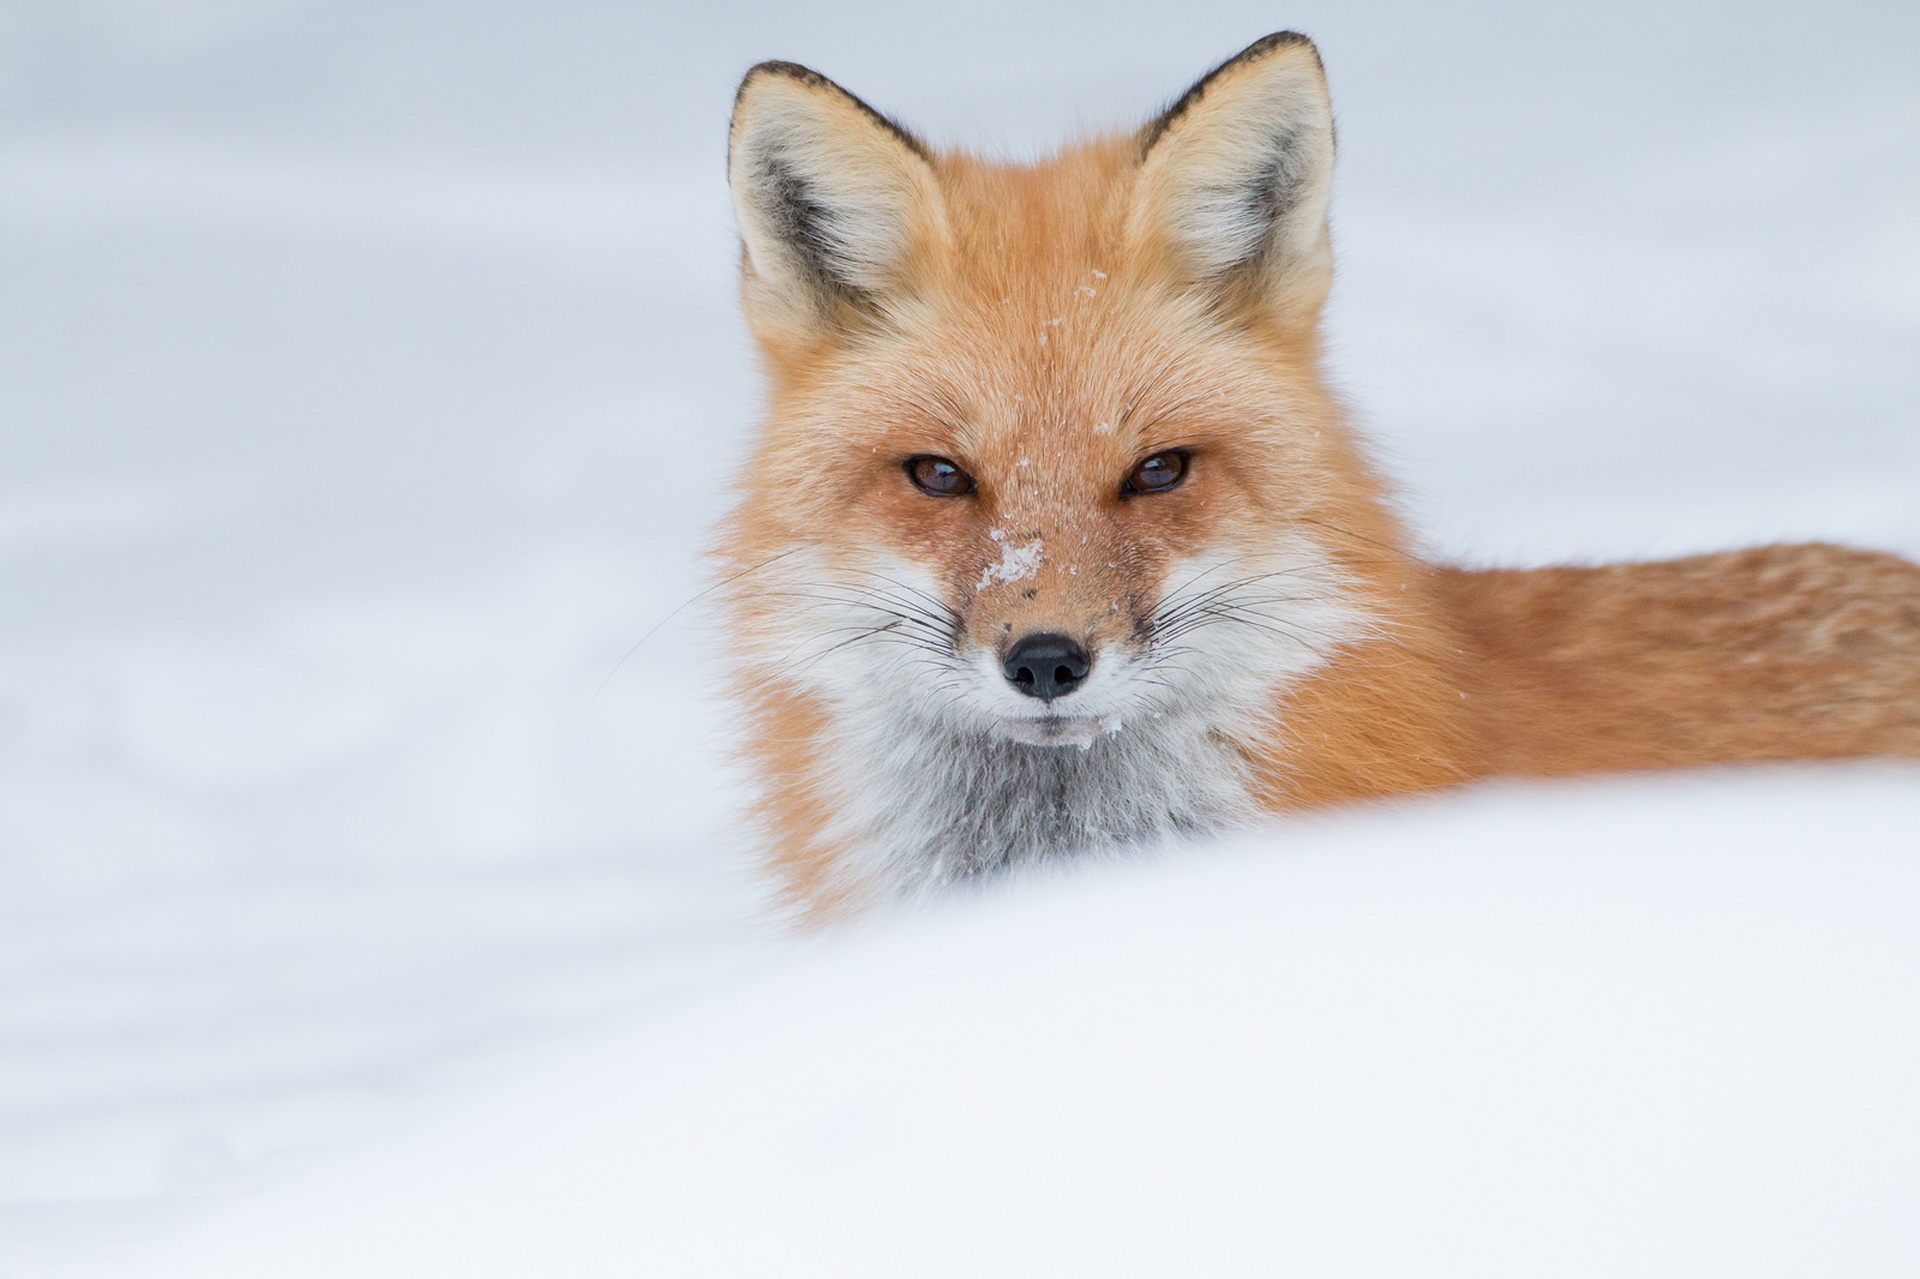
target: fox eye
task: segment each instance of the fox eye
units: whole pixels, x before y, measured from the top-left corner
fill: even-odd
[[[1139,462],[1128,476],[1122,487],[1123,496],[1129,496],[1165,492],[1178,486],[1186,476],[1190,455],[1184,450],[1175,449],[1154,454]]]
[[[905,468],[909,477],[916,487],[927,494],[943,497],[965,496],[975,490],[973,478],[949,459],[930,455],[920,455],[908,459]]]

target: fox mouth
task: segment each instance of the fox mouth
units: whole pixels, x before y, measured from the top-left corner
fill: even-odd
[[[1033,717],[1005,718],[998,721],[995,728],[1005,738],[1025,745],[1059,747],[1088,747],[1102,735],[1117,732],[1123,727],[1120,718],[1114,715],[1051,713]]]

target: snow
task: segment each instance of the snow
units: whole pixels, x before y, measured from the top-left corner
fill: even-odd
[[[1877,765],[1477,791],[1064,874],[797,947],[763,923],[725,762],[723,639],[681,606],[702,588],[698,553],[758,401],[734,294],[720,139],[738,71],[761,56],[806,60],[935,137],[1029,155],[1076,129],[1134,119],[1279,21],[1313,32],[1329,60],[1342,133],[1331,359],[1436,554],[1507,563],[1605,560],[1810,536],[1920,553],[1920,105],[1913,6],[1609,6],[1215,5],[1168,23],[1163,6],[800,7],[250,0],[135,6],[89,2],[0,8],[0,1168],[0,1274],[764,1273],[1913,1273],[1916,877],[1920,773]]]
[[[1100,868],[862,936],[439,1108],[431,1121],[138,1254],[108,1258],[97,1273],[132,1276],[701,1275],[1912,1274],[1920,1256],[1909,1213],[1920,1188],[1920,948],[1919,769],[1898,773],[1647,782],[1551,795],[1497,792],[1384,814],[1344,817],[1143,867]]]
[[[1018,545],[1008,540],[1005,530],[995,529],[989,531],[990,540],[1001,545],[1001,560],[996,564],[990,564],[983,570],[977,589],[984,590],[996,582],[1010,583],[1035,577],[1043,560],[1044,542],[1040,538]],[[1028,465],[1028,459],[1020,459],[1019,466]]]

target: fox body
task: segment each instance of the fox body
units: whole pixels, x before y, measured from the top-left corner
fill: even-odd
[[[771,864],[791,904],[812,914],[952,883],[1012,865],[1229,826],[1271,811],[1438,788],[1493,774],[1546,775],[1730,761],[1920,752],[1920,568],[1893,557],[1826,546],[1775,547],[1657,564],[1520,572],[1437,569],[1415,557],[1321,372],[1317,322],[1332,279],[1327,219],[1334,139],[1324,74],[1311,42],[1286,32],[1260,41],[1213,71],[1140,132],[1077,144],[1042,165],[1005,165],[927,147],[832,82],[792,63],[755,66],[737,96],[728,163],[743,245],[743,305],[770,383],[770,411],[720,539],[723,614]]]

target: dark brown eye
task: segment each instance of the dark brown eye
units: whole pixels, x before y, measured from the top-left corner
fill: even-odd
[[[963,496],[974,491],[974,480],[954,462],[938,456],[922,455],[908,459],[905,465],[909,477],[920,490],[931,495],[945,497]]]
[[[1179,485],[1187,474],[1189,455],[1186,451],[1176,449],[1154,454],[1138,463],[1123,484],[1123,495],[1129,496],[1165,492]]]

